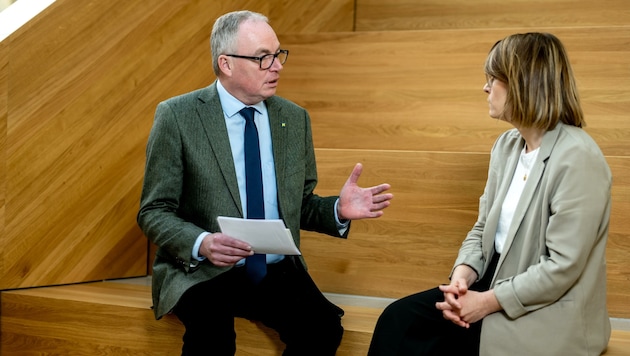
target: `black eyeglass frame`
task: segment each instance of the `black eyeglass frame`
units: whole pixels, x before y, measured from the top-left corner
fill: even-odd
[[[224,54],[227,56],[231,57],[247,59],[251,60],[255,60],[259,62],[259,68],[262,70],[266,70],[270,68],[273,64],[275,60],[279,55],[284,54],[286,55],[281,63],[282,64],[286,63],[289,54],[289,50],[281,49],[277,52],[272,54],[272,53],[261,56],[255,57],[257,56],[247,56],[232,54]],[[262,63],[265,58],[269,57],[269,55],[273,57],[269,66],[265,68],[263,68]]]

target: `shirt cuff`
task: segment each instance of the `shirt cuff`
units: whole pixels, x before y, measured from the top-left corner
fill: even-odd
[[[334,208],[334,212],[336,224],[340,234],[344,235],[348,228],[350,223],[350,220],[345,220],[341,221],[337,213],[337,209],[339,201],[339,199],[338,198],[335,202]]]
[[[210,235],[210,233],[206,232],[202,232],[197,238],[193,247],[192,252],[192,258],[198,261],[202,261],[206,259],[207,258],[203,256],[199,256],[199,252],[200,246],[204,238],[208,235]]]

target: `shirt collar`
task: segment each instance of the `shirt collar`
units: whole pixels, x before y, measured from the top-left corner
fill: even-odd
[[[239,113],[240,110],[247,106],[255,108],[259,113],[263,113],[265,108],[263,101],[253,105],[246,105],[241,102],[227,91],[223,86],[218,79],[216,84],[217,90],[223,111],[228,118],[230,118]]]

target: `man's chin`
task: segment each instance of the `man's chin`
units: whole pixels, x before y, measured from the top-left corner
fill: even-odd
[[[267,86],[263,92],[263,95],[267,98],[275,95],[276,93],[276,86],[274,85],[273,87]]]

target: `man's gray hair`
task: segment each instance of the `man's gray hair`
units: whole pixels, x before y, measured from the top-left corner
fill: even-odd
[[[245,10],[241,11],[236,11],[225,14],[221,16],[215,21],[211,34],[210,42],[212,57],[213,68],[215,75],[219,76],[220,72],[218,60],[218,57],[223,54],[233,53],[236,49],[237,43],[239,26],[243,22],[250,19],[256,21],[268,22],[268,19],[265,15],[250,11]]]

